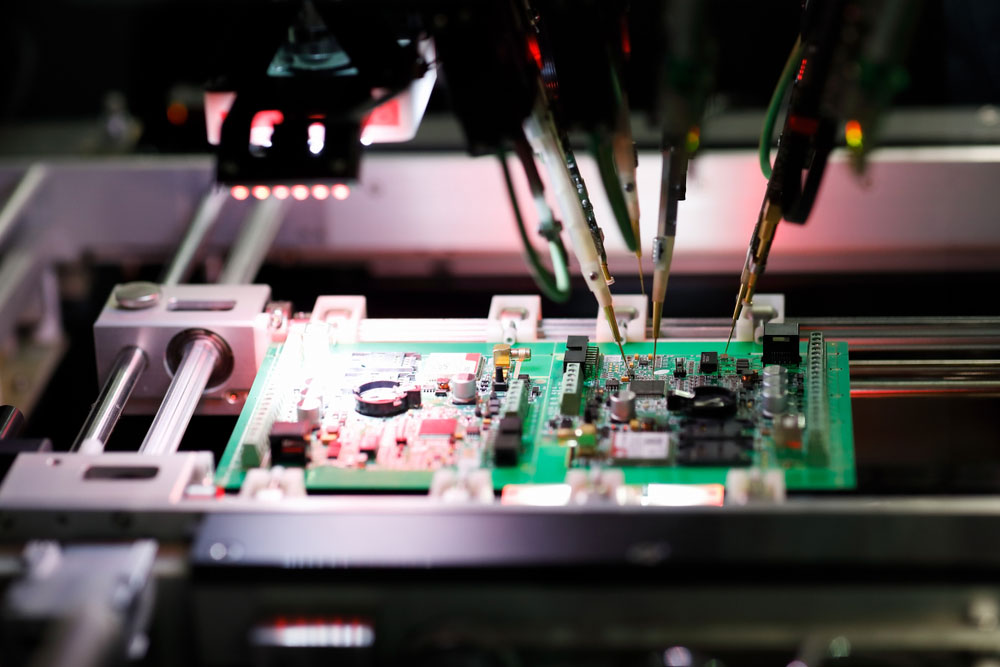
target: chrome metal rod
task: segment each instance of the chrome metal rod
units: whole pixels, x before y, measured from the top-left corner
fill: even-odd
[[[12,229],[14,224],[33,197],[44,181],[47,171],[43,165],[37,164],[29,168],[23,175],[0,209],[0,242],[4,239]]]
[[[72,446],[70,451],[93,454],[102,452],[136,384],[148,365],[147,355],[138,347],[131,346],[122,349],[116,358],[107,379],[82,428]]]
[[[219,351],[213,343],[206,339],[194,339],[188,345],[143,442],[140,448],[141,453],[152,455],[170,454],[177,451],[189,422],[208,383],[219,357]]]
[[[257,203],[246,221],[219,277],[218,284],[244,284],[251,283],[258,272],[282,224],[286,209],[286,202],[275,198],[270,198]]]
[[[206,237],[217,219],[222,207],[228,198],[228,192],[213,187],[201,200],[198,206],[182,241],[165,272],[161,284],[166,285],[174,285],[183,282],[188,276],[193,267],[194,260]]]

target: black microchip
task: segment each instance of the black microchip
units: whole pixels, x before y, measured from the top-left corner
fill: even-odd
[[[512,467],[518,464],[521,443],[521,439],[520,435],[500,432],[495,436],[493,445],[494,451],[494,462],[497,467]]]
[[[737,400],[735,394],[726,388],[712,385],[705,385],[694,388],[693,396],[671,392],[668,396],[667,403],[668,411],[679,412],[695,417],[714,420],[724,420],[734,416],[738,410]]]
[[[750,452],[746,449],[741,439],[701,440],[684,449],[678,449],[675,458],[676,464],[691,466],[729,466],[734,467],[751,465],[752,459]]]
[[[737,466],[746,466],[752,463],[753,436],[743,434],[750,426],[749,422],[738,420],[721,421],[696,419],[685,423],[679,434],[676,462],[681,465],[697,465],[714,466],[718,465]]]
[[[308,442],[307,437],[312,430],[311,425],[306,422],[274,422],[269,435],[272,465],[306,465],[308,458]]]
[[[512,434],[516,435],[520,438],[523,431],[523,421],[518,417],[510,416],[512,417],[505,417],[500,420],[498,429],[500,434]]]
[[[674,376],[680,378],[685,378],[687,373],[685,361],[681,358],[677,358],[675,361],[675,365]]]
[[[638,396],[655,396],[660,397],[664,396],[665,390],[665,381],[661,380],[637,379],[629,382],[629,389]]]
[[[620,384],[619,380],[616,378],[609,378],[605,384],[605,388],[609,391],[615,391],[619,388]]]
[[[763,348],[762,357],[762,363],[766,365],[773,364],[791,365],[798,364],[801,360],[799,352],[799,325],[795,323],[765,323],[762,341]]]
[[[750,365],[750,359],[740,358],[736,360],[735,366],[736,374],[743,374],[749,371]]]
[[[714,373],[718,371],[718,367],[719,363],[718,358],[718,353],[713,351],[701,352],[700,367],[700,373],[705,374]]]

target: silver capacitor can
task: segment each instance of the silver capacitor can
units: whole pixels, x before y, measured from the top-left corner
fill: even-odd
[[[322,418],[322,403],[320,398],[307,395],[302,397],[297,406],[297,417],[299,422],[306,422],[314,426],[318,426],[321,422]]]
[[[627,422],[636,417],[636,393],[630,390],[621,390],[610,396],[610,406],[611,416],[614,421],[623,422]]]
[[[468,404],[474,402],[477,395],[477,379],[475,375],[468,373],[462,373],[456,375],[451,378],[450,385],[452,402],[456,404]]]
[[[786,411],[788,405],[787,374],[783,366],[776,365],[768,365],[763,370],[762,387],[761,392],[762,408],[765,415],[772,416],[780,414]]]

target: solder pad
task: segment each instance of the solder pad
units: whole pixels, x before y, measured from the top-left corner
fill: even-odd
[[[636,424],[611,421],[605,382],[616,379],[627,389],[626,370],[614,344],[590,344],[600,352],[596,363],[585,369],[583,393],[578,414],[560,415],[564,343],[540,342],[516,345],[531,350],[531,360],[514,364],[510,378],[530,377],[520,452],[516,466],[496,467],[492,447],[500,417],[485,418],[475,404],[457,405],[435,382],[457,372],[475,372],[481,400],[493,391],[492,343],[375,343],[330,345],[328,351],[293,331],[287,343],[271,345],[218,467],[217,484],[229,491],[238,490],[248,468],[270,465],[267,435],[271,422],[296,420],[296,404],[305,385],[323,394],[323,423],[337,423],[336,434],[315,447],[305,467],[306,489],[311,492],[420,492],[428,489],[435,469],[442,467],[490,468],[495,490],[509,484],[562,482],[571,467],[621,468],[627,484],[678,483],[722,483],[731,465],[775,466],[785,469],[788,489],[846,489],[855,485],[847,343],[824,341],[826,354],[809,369],[809,343],[801,342],[802,364],[785,366],[789,382],[789,412],[822,416],[825,424],[807,424],[819,438],[780,447],[774,440],[772,419],[760,410],[760,384],[746,385],[741,375],[762,371],[760,345],[733,342],[725,356],[723,342],[659,342],[656,360],[650,360],[652,342],[630,343],[624,346],[645,393],[636,399]],[[353,386],[370,378],[388,378],[422,386],[422,406],[389,418],[362,416],[353,410]],[[665,395],[679,390],[684,397],[702,385],[729,388],[737,399],[736,414],[727,420],[707,420],[667,408],[668,398],[650,392],[659,385],[652,380],[663,380]],[[699,361],[704,351],[719,352],[719,370],[701,375]],[[815,403],[809,388],[822,387],[825,394]],[[678,358],[682,361],[687,377],[674,377]],[[737,359],[749,364],[749,371],[736,372]],[[504,405],[505,392],[496,392],[496,403]],[[593,427],[583,425],[586,411]]]

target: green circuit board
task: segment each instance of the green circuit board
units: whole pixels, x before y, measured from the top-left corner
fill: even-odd
[[[498,382],[493,343],[329,343],[323,338],[293,332],[286,343],[271,345],[218,467],[217,485],[234,492],[240,488],[247,469],[273,466],[303,466],[307,492],[420,492],[428,489],[434,472],[440,468],[491,470],[492,483],[497,492],[507,485],[563,483],[570,468],[622,469],[626,485],[723,483],[730,467],[765,466],[783,468],[788,489],[843,489],[855,486],[847,344],[820,340],[800,343],[801,363],[782,365],[783,382],[787,388],[781,415],[764,411],[764,368],[760,344],[734,342],[723,355],[724,343],[712,342],[660,342],[652,359],[652,343],[627,343],[628,368],[614,344],[587,344],[582,362],[578,351],[568,353],[566,343],[538,342],[515,345],[514,350],[530,350],[530,360],[513,360]],[[373,381],[410,388],[420,402],[388,417],[359,414],[357,388]],[[476,376],[473,402],[458,404],[448,382],[460,372]],[[611,404],[635,389],[629,415]],[[304,423],[301,409],[309,397],[319,419]],[[707,365],[702,353],[716,353],[714,365]],[[296,434],[290,439],[274,435],[283,428]],[[575,353],[578,364],[563,363]]]

